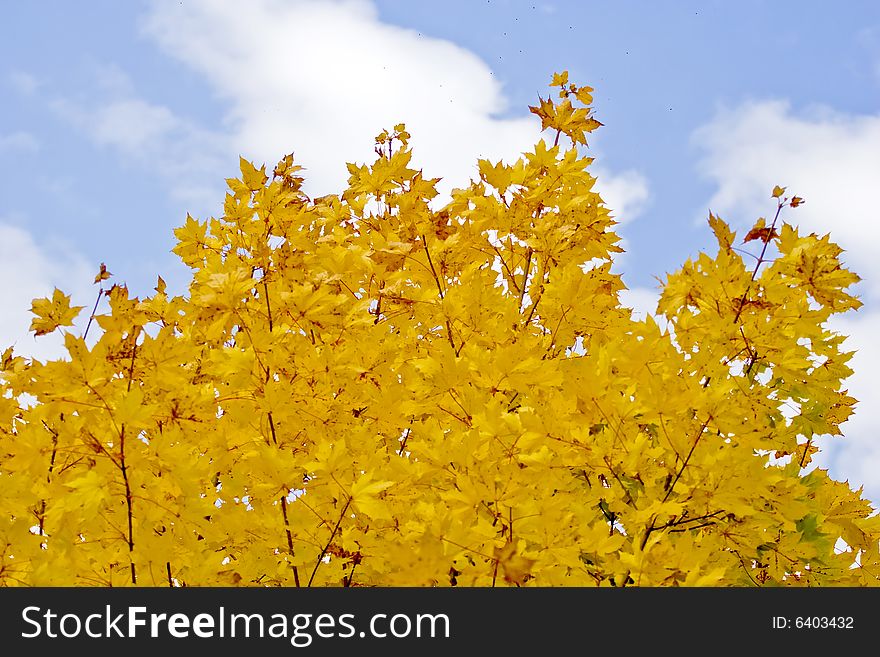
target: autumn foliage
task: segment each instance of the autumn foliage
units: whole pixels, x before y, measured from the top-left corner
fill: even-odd
[[[174,252],[193,270],[188,295],[170,297],[161,278],[152,297],[135,298],[102,267],[95,281],[100,290],[88,333],[65,331],[66,358],[44,362],[3,352],[0,374],[0,585],[488,586],[871,585],[878,583],[880,523],[861,494],[810,465],[820,435],[836,434],[856,402],[840,385],[850,372],[840,336],[828,328],[829,317],[861,305],[846,289],[859,279],[841,265],[841,250],[826,237],[802,234],[781,216],[803,200],[774,189],[775,219],[757,223],[745,244],[720,218],[710,216],[718,253],[700,254],[666,279],[655,317],[637,321],[619,299],[623,284],[610,265],[619,249],[614,220],[595,190],[585,150],[588,134],[601,124],[592,117],[590,87],[577,87],[563,74],[553,76],[554,94],[533,107],[548,137],[512,164],[478,161],[479,176],[440,207],[433,180],[411,166],[410,136],[402,124],[377,136],[375,162],[349,166],[349,186],[341,194],[308,199],[291,155],[270,171],[241,160],[241,178],[229,180],[223,216],[202,221],[187,217]],[[80,310],[61,291],[33,303],[35,335],[64,329]]]

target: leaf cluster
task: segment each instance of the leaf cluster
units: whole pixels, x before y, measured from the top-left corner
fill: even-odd
[[[840,383],[851,373],[842,337],[828,327],[830,317],[860,305],[847,290],[856,280],[827,236],[803,235],[779,214],[804,202],[778,188],[776,218],[746,235],[764,247],[756,263],[744,260],[729,225],[710,215],[719,251],[692,259],[665,280],[656,315],[637,322],[619,298],[625,285],[610,268],[620,242],[585,155],[586,135],[601,124],[592,117],[590,88],[574,86],[563,72],[552,79],[560,93],[532,108],[551,135],[513,163],[478,161],[478,176],[439,207],[435,180],[411,166],[410,135],[402,124],[377,136],[375,162],[348,165],[348,186],[341,194],[309,199],[291,154],[270,171],[241,159],[241,177],[229,179],[222,216],[201,221],[189,216],[177,231],[175,252],[193,271],[187,294],[171,297],[160,277],[153,296],[133,298],[124,284],[103,288],[111,273],[102,264],[92,339],[65,330],[66,357],[44,362],[4,352],[0,366],[0,585],[485,586],[876,585],[880,526],[870,504],[848,486],[809,466],[820,436],[839,433],[855,402]],[[32,306],[36,336],[70,326],[79,310],[60,290]]]

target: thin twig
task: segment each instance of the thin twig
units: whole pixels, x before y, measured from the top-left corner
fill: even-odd
[[[127,508],[128,532],[127,542],[130,555],[130,561],[131,581],[133,585],[137,584],[135,565],[132,556],[134,547],[133,534],[133,499],[125,457],[125,424],[120,427],[120,467],[125,488],[126,504]],[[132,336],[133,343],[127,388],[127,392],[130,392],[133,378],[133,373],[137,344],[136,336],[133,331]]]
[[[400,448],[397,455],[402,456],[405,450],[407,441],[411,432],[411,428],[407,427],[401,442]]]
[[[95,316],[96,311],[102,295],[104,292],[102,285],[99,289],[98,295],[91,314],[90,315],[87,325],[82,337],[84,341],[87,336],[90,327]]]
[[[287,500],[286,496],[282,496],[281,501],[281,506],[287,541],[289,554],[293,559],[294,555],[294,550],[291,531],[288,519],[287,508]],[[293,563],[292,568],[294,576],[295,586],[300,588],[300,580],[297,566]]]
[[[774,234],[775,228],[777,222],[784,204],[782,201],[779,200],[776,213],[772,222],[766,239],[763,240],[764,244],[749,282],[740,300],[738,309],[733,321],[734,324],[739,320],[747,297],[751,287],[756,278],[761,265],[764,261],[764,257],[772,235]]]
[[[318,558],[308,581],[307,587],[311,587],[313,581],[317,571],[325,556],[343,520],[352,500],[350,495],[343,508],[339,518],[331,533],[331,534],[326,544],[323,548]]]

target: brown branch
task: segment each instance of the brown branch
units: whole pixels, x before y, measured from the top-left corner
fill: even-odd
[[[529,247],[527,252],[526,263],[524,267],[523,281],[520,292],[519,306],[518,309],[521,312],[528,283],[529,274],[531,269],[531,261],[533,253],[533,249]]]
[[[287,512],[287,496],[281,496],[281,506],[287,541],[289,554],[293,559],[294,555],[294,550],[291,531]],[[301,585],[297,566],[293,563],[292,568],[294,576],[295,586],[299,588]]]
[[[135,566],[132,556],[134,547],[133,534],[133,499],[125,457],[125,426],[120,427],[120,467],[125,488],[125,492],[127,511],[128,531],[127,542],[129,550],[130,560],[131,581],[133,585],[137,583]],[[130,392],[133,378],[133,372],[137,345],[136,338],[136,334],[132,333],[133,342],[132,351],[127,388],[127,392]]]
[[[269,298],[268,290],[268,286],[264,274],[262,282],[263,282],[264,291],[267,309],[267,316],[269,327],[270,334],[273,329],[273,322],[271,308]]]
[[[423,245],[431,272],[437,287],[441,301],[445,298],[444,292],[438,275],[433,263],[424,233],[421,237]],[[453,351],[456,351],[456,346],[453,339],[451,325],[448,316],[445,320],[445,325],[447,330],[446,334]]]
[[[117,469],[121,470],[122,466],[100,441],[99,439],[90,432],[86,430],[86,434],[94,441],[93,448],[96,448],[104,454]]]
[[[777,206],[777,211],[771,224],[767,239],[763,240],[764,244],[749,282],[740,300],[738,309],[733,321],[733,323],[738,322],[742,312],[749,292],[752,285],[756,279],[759,270],[764,261],[764,257],[772,235],[774,234],[776,224],[781,212],[781,210],[784,205],[783,201],[778,201]]]
[[[133,331],[132,336],[132,348],[131,357],[128,375],[127,392],[130,392],[133,379],[133,373],[136,353],[137,345],[137,336]]]
[[[307,587],[311,587],[313,581],[317,571],[325,556],[339,528],[352,501],[352,497],[349,496],[337,522],[333,529],[329,538],[322,550],[318,558],[308,581]]]
[[[91,314],[90,315],[87,325],[82,337],[84,341],[87,336],[90,327],[95,316],[96,311],[102,295],[104,291],[102,285],[99,289],[98,295]]]
[[[625,494],[627,503],[634,508],[636,508],[635,502],[632,497],[628,489],[624,485],[618,474],[616,472],[611,464],[610,457],[607,456],[603,459],[606,466]]]
[[[374,324],[378,324],[380,320],[381,316],[381,307],[383,295],[380,289],[377,299],[377,303],[376,307],[375,314]]]
[[[459,416],[442,406],[441,407],[438,403],[437,408],[445,412],[455,419],[457,420],[466,426],[471,427],[470,421]]]
[[[127,541],[130,557],[131,580],[133,585],[136,584],[136,578],[135,565],[132,559],[132,555],[134,547],[133,534],[133,512],[132,503],[133,499],[126,466],[124,450],[125,440],[125,427],[123,426],[120,434],[121,470],[125,488],[125,493],[127,509],[128,532]]]
[[[698,529],[703,527],[712,526],[716,525],[717,523],[711,520],[706,521],[692,527],[679,528],[675,529],[670,529],[670,533],[681,533]]]
[[[810,449],[813,438],[811,435],[808,439],[804,446],[804,450],[799,463],[800,468],[803,468]]]
[[[668,500],[673,491],[675,486],[685,470],[694,451],[711,419],[710,415],[702,424],[680,469],[668,488],[661,502],[664,503]],[[650,524],[646,529],[639,548],[641,552],[645,547],[652,532],[662,527],[655,527],[657,518],[655,515],[651,520]],[[627,571],[627,576],[624,581],[624,587],[629,577],[629,571]]]
[[[54,430],[43,420],[42,422],[44,427],[49,431],[52,436],[53,447],[46,479],[47,483],[51,483],[51,478],[53,473],[57,451],[58,433]],[[45,512],[46,510],[47,502],[44,498],[42,502],[40,511],[38,516],[39,520],[39,535],[43,537],[44,533]]]
[[[267,415],[273,444],[278,445],[277,441],[276,432],[274,424],[272,412],[270,410]]]
[[[497,247],[493,244],[491,245],[497,256],[501,262],[503,268],[507,274],[507,278],[510,282],[512,284],[513,288],[516,293],[521,293],[520,289],[516,282],[514,274],[510,269],[506,261]]]
[[[692,455],[704,432],[707,427],[709,422],[712,419],[710,415],[702,424],[692,445],[682,465],[667,491],[662,501],[664,504],[672,493],[674,488],[687,466]]]
[[[403,438],[401,442],[400,448],[397,455],[402,456],[405,450],[406,444],[411,432],[411,428],[407,427],[404,434]]]
[[[292,559],[295,555],[291,531],[287,511],[287,495],[280,497],[282,515],[288,547],[288,553]],[[268,288],[264,273],[263,281],[264,293],[267,310],[267,316],[270,334],[273,329],[273,321]],[[270,410],[267,414],[271,434],[272,444],[278,445],[277,435],[272,412]],[[300,580],[297,566],[292,563],[292,568],[296,587],[300,587]],[[267,365],[265,369],[266,375],[266,383],[268,383],[271,377],[270,369]]]
[[[347,578],[343,576],[343,587],[351,587],[353,578],[354,572],[357,566],[360,562],[360,556],[358,552],[351,561],[352,567]]]
[[[546,268],[546,263],[542,260],[540,270],[540,283],[538,292],[536,293],[536,297],[533,301],[529,312],[526,318],[523,326],[527,326],[530,322],[535,312],[543,294],[543,287],[547,273]]]
[[[423,247],[425,251],[430,269],[437,287],[440,298],[444,300],[444,292],[430,254],[425,236],[423,233],[422,238]]]

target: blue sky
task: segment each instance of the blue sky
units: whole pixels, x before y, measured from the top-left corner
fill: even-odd
[[[306,168],[311,192],[334,192],[345,178],[344,161],[370,159],[373,135],[396,122],[406,121],[427,174],[444,177],[449,188],[474,174],[475,157],[511,158],[538,138],[537,122],[527,111],[555,71],[569,69],[572,80],[594,86],[597,117],[605,124],[591,144],[601,191],[619,219],[627,252],[616,265],[630,288],[628,303],[646,311],[656,296],[656,280],[711,243],[705,219],[710,208],[741,230],[772,209],[769,189],[785,184],[808,202],[786,218],[816,232],[829,232],[847,249],[847,260],[866,279],[858,286],[866,307],[836,324],[858,351],[849,390],[864,403],[846,427],[847,439],[827,441],[823,464],[880,500],[880,392],[869,376],[880,364],[875,338],[880,332],[880,225],[873,196],[880,175],[880,8],[873,2],[725,2],[402,1],[118,2],[99,0],[86,3],[7,3],[0,34],[0,273],[8,283],[0,294],[0,342],[41,357],[57,353],[52,339],[27,337],[30,300],[58,286],[89,307],[94,297],[91,282],[100,261],[138,294],[149,293],[159,273],[177,293],[186,290],[187,271],[171,253],[173,228],[183,223],[187,211],[200,218],[219,213],[224,178],[236,174],[238,154],[270,164],[291,150]]]

